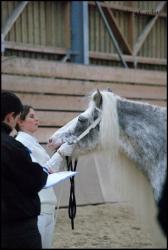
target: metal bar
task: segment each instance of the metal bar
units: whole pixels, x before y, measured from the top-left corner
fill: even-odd
[[[113,33],[110,27],[104,14],[99,2],[97,1],[95,1],[95,2],[97,6],[101,16],[103,20],[108,32],[113,43],[115,48],[122,63],[125,68],[128,68],[128,66],[124,60],[122,54],[121,50],[120,49]]]
[[[4,40],[6,36],[17,19],[22,12],[26,5],[27,5],[29,1],[21,1],[16,7],[13,11],[9,18],[7,20],[5,24],[2,29],[3,38]]]
[[[61,48],[50,46],[36,45],[28,43],[24,43],[9,41],[4,41],[4,45],[6,49],[10,49],[14,50],[30,52],[36,52],[52,54],[64,55],[68,54],[73,55],[77,55],[79,54],[76,50],[72,51],[69,49]],[[1,36],[2,38],[2,33]]]
[[[4,37],[2,33],[1,34],[1,54],[3,55],[5,51]]]
[[[88,64],[89,62],[88,40],[88,2],[86,1],[72,1],[71,4],[71,50],[73,51],[77,51],[80,53],[79,54],[75,56],[75,55],[70,58],[72,58],[72,62],[79,63]]]
[[[100,5],[103,11],[104,11],[104,15],[106,16],[106,20],[107,20],[110,27],[113,27],[113,31],[114,35],[116,38],[118,42],[123,49],[123,55],[124,53],[132,55],[130,54],[132,54],[132,50],[129,43],[128,42],[120,28],[118,22],[117,24],[116,18],[113,13],[110,7],[112,7],[107,3],[103,4],[106,6],[102,6]]]
[[[1,39],[1,54],[4,54],[5,50],[5,38],[13,25],[16,21],[19,16],[22,12],[25,7],[28,3],[30,1],[22,1],[22,2],[18,4],[16,8],[14,9],[12,13],[6,21],[3,27],[2,26]]]
[[[141,48],[145,41],[145,40],[150,32],[152,28],[157,20],[158,19],[159,15],[166,3],[166,1],[162,1],[164,2],[160,2],[157,7],[155,11],[156,14],[155,17],[153,17],[145,27],[144,29],[138,38],[136,43],[134,47],[133,56],[136,56]]]
[[[61,60],[61,62],[65,63],[69,58],[70,60],[70,54],[66,54]]]

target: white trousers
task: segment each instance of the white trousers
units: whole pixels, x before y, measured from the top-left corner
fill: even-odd
[[[53,234],[54,234],[55,226],[55,210],[54,212],[49,214],[50,213],[41,213],[38,217],[38,228],[40,232],[41,236],[42,244],[42,248],[52,248]]]

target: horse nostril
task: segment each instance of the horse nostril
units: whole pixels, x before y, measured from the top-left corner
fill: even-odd
[[[52,139],[50,137],[49,142],[50,143],[52,143]]]

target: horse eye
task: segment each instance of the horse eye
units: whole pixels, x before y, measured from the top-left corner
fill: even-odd
[[[98,113],[94,113],[93,117],[95,121],[98,117]]]
[[[98,118],[100,111],[99,112],[97,108],[93,114],[93,119],[96,120]]]
[[[87,121],[87,118],[81,115],[78,117],[78,121],[83,122]]]

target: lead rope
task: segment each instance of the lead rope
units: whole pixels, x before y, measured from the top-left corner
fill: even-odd
[[[76,215],[76,204],[75,191],[75,187],[74,176],[70,177],[70,193],[69,202],[68,213],[69,217],[71,220],[71,225],[73,231],[74,228],[74,219]],[[74,166],[72,162],[72,161],[73,160],[68,157],[66,157],[67,167],[68,171],[76,171],[77,161],[77,159],[75,159]]]

